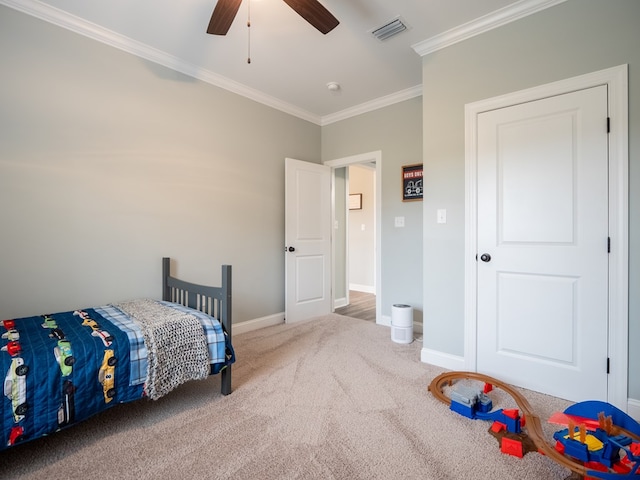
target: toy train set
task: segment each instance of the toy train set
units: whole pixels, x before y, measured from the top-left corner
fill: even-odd
[[[429,390],[437,399],[449,405],[451,410],[470,419],[478,419],[492,422],[489,432],[498,439],[502,453],[522,457],[527,453],[538,451],[568,469],[580,478],[589,479],[640,479],[640,424],[628,415],[610,404],[598,401],[579,402],[552,416],[548,422],[567,427],[554,433],[555,445],[551,445],[545,438],[540,420],[535,414],[527,400],[514,388],[491,377],[473,372],[450,372],[439,375],[430,383]],[[511,396],[519,409],[493,409],[493,402],[488,394],[495,386]],[[448,397],[443,391],[444,385],[452,385],[456,379],[468,379],[484,382],[483,390],[462,385],[455,386]]]

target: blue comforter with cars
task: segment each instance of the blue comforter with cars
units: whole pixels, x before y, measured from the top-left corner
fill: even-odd
[[[3,395],[1,401],[1,428],[0,450],[22,442],[38,438],[84,420],[119,403],[131,402],[144,397],[145,348],[142,336],[134,321],[113,306],[107,306],[3,321],[0,324],[0,375],[4,375]],[[213,374],[219,371],[230,359],[225,355],[226,337],[219,321],[197,311],[208,343]],[[179,309],[186,307],[160,302]]]

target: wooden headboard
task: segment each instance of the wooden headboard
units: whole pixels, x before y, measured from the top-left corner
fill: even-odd
[[[163,257],[163,300],[181,304],[208,314],[218,319],[222,324],[227,333],[231,338],[232,328],[231,314],[232,310],[231,300],[232,296],[232,267],[228,265],[222,265],[222,279],[220,287],[215,287],[195,284],[175,278],[170,274],[170,257]]]
[[[180,304],[203,312],[218,319],[227,335],[228,341],[231,342],[232,336],[232,267],[228,265],[222,265],[222,278],[220,287],[205,286],[184,281],[171,276],[170,269],[170,258],[164,256],[162,266],[163,287],[162,292],[163,300]],[[226,395],[231,392],[231,365],[227,365],[222,371],[222,393]]]

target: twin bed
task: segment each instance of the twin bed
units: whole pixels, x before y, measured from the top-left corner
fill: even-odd
[[[80,422],[119,403],[131,402],[144,398],[157,399],[189,380],[203,379],[212,374],[221,374],[221,394],[231,394],[231,366],[235,360],[231,339],[231,309],[232,305],[231,266],[223,264],[221,287],[213,287],[194,284],[170,276],[170,258],[162,258],[162,301],[146,299],[52,314],[0,321],[0,374],[4,375],[3,396],[1,400],[1,427],[0,450],[47,435]]]

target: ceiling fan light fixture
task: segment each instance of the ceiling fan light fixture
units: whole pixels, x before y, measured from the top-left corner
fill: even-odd
[[[402,32],[408,29],[409,27],[402,17],[399,16],[388,22],[379,27],[375,28],[369,31],[374,37],[381,41],[385,40]]]

